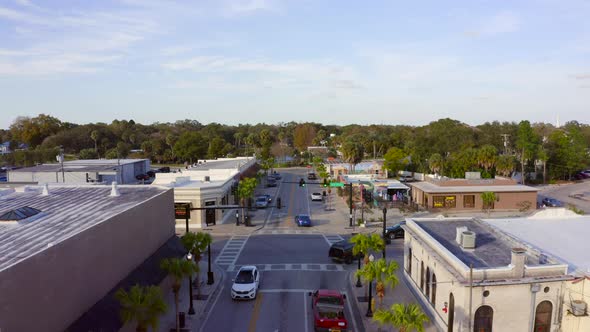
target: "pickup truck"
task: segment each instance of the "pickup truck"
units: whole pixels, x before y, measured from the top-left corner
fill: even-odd
[[[348,330],[348,323],[344,314],[344,302],[347,297],[336,290],[319,289],[314,292],[309,292],[308,295],[312,298],[311,303],[314,319],[314,331],[319,332],[343,332]]]

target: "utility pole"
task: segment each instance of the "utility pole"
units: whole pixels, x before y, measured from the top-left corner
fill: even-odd
[[[352,211],[353,207],[352,206],[352,196],[353,190],[352,183],[350,183],[348,184],[349,188],[349,227],[353,227],[353,220],[352,215],[353,217]]]
[[[63,148],[64,147],[60,146],[60,151],[59,160],[61,164],[62,178],[62,182],[65,183],[65,179],[64,162],[64,157]]]

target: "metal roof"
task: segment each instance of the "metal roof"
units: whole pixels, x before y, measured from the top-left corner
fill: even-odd
[[[0,196],[0,216],[12,210],[26,206],[43,211],[34,217],[34,222],[27,219],[8,225],[3,225],[0,221],[0,271],[39,252],[52,245],[56,244],[107,220],[151,198],[159,195],[171,189],[154,186],[119,186],[120,197],[110,197],[111,186],[94,186],[49,186],[49,195],[43,197],[41,187],[27,187],[25,191],[9,193]]]
[[[112,170],[117,166],[142,162],[144,162],[148,159],[96,159],[94,160],[79,160],[65,161],[63,164],[64,171],[69,172],[86,172],[97,171]],[[8,172],[57,172],[61,171],[62,167],[60,163],[51,163],[49,164],[43,164],[35,166],[10,170]]]

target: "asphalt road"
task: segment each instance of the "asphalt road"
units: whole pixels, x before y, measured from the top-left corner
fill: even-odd
[[[311,214],[312,223],[328,223],[329,220],[314,219],[314,214],[324,209],[323,202],[311,202],[310,193],[316,191],[321,192],[324,188],[315,181],[307,180],[305,169],[299,169],[281,173],[282,179],[277,188],[258,188],[258,192],[275,192],[272,205],[276,205],[276,198],[281,197],[283,209],[269,208],[263,213],[256,213],[256,223],[264,222],[264,231],[285,230],[291,234],[269,234],[234,236],[226,240],[217,239],[214,245],[215,262],[227,272],[221,290],[213,301],[213,307],[202,326],[201,331],[295,331],[300,332],[313,331],[313,315],[311,309],[311,299],[307,293],[319,288],[336,289],[347,295],[345,313],[352,331],[364,331],[359,311],[349,281],[349,275],[355,271],[356,264],[348,266],[333,262],[328,257],[328,250],[331,243],[342,239],[341,235],[329,234],[296,234],[296,231],[314,231],[313,226],[309,228],[297,227],[293,219],[296,214]],[[235,301],[231,299],[230,291],[235,274],[242,265],[257,265],[261,272],[261,283],[257,299],[250,301]],[[298,183],[300,178],[304,178],[307,183],[305,187],[300,187]]]
[[[568,204],[572,204],[581,209],[586,213],[590,213],[590,180],[585,180],[567,185],[553,186],[548,186],[542,189],[539,193],[538,199],[540,203],[543,198],[548,197],[554,198],[562,202],[564,207],[568,207]]]

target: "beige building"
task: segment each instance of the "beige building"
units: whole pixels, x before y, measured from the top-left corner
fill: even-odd
[[[205,208],[205,209],[190,211],[189,228],[201,228],[205,226],[220,223],[226,218],[233,218],[236,208],[220,209],[207,209],[205,207],[235,206],[239,203],[235,193],[239,180],[244,176],[254,176],[256,171],[256,159],[251,157],[239,157],[237,158],[222,158],[214,160],[206,160],[175,173],[157,173],[153,185],[174,188],[174,202],[176,206],[176,218],[177,228],[184,229],[186,220],[185,207],[187,203],[192,208]]]
[[[567,284],[575,280],[574,276],[568,273],[568,264],[527,245],[479,220],[469,219],[434,218],[430,219],[408,219],[404,225],[405,233],[404,275],[417,295],[426,306],[429,313],[441,331],[461,331],[538,332],[559,331],[564,319]]]
[[[363,161],[358,164],[354,165],[354,171],[351,172],[351,164],[338,161],[328,161],[324,163],[326,170],[330,176],[334,179],[339,179],[344,176],[356,174],[368,175],[372,178],[385,179],[388,177],[387,170],[383,169],[383,160],[369,160],[367,161]]]
[[[173,201],[173,191],[167,188],[152,186],[123,186],[81,185],[74,186],[23,187],[18,190],[8,189],[0,191],[0,331],[63,331],[110,292],[135,269],[174,236]]]
[[[480,210],[484,209],[484,205],[481,195],[484,192],[493,192],[497,199],[488,207],[492,210],[502,210],[507,211],[511,210],[520,211],[532,210],[536,209],[537,195],[538,189],[523,185],[517,184],[514,180],[505,178],[485,179],[459,179],[437,178],[428,175],[423,182],[416,182],[408,183],[411,187],[411,198],[414,203],[429,210]]]

